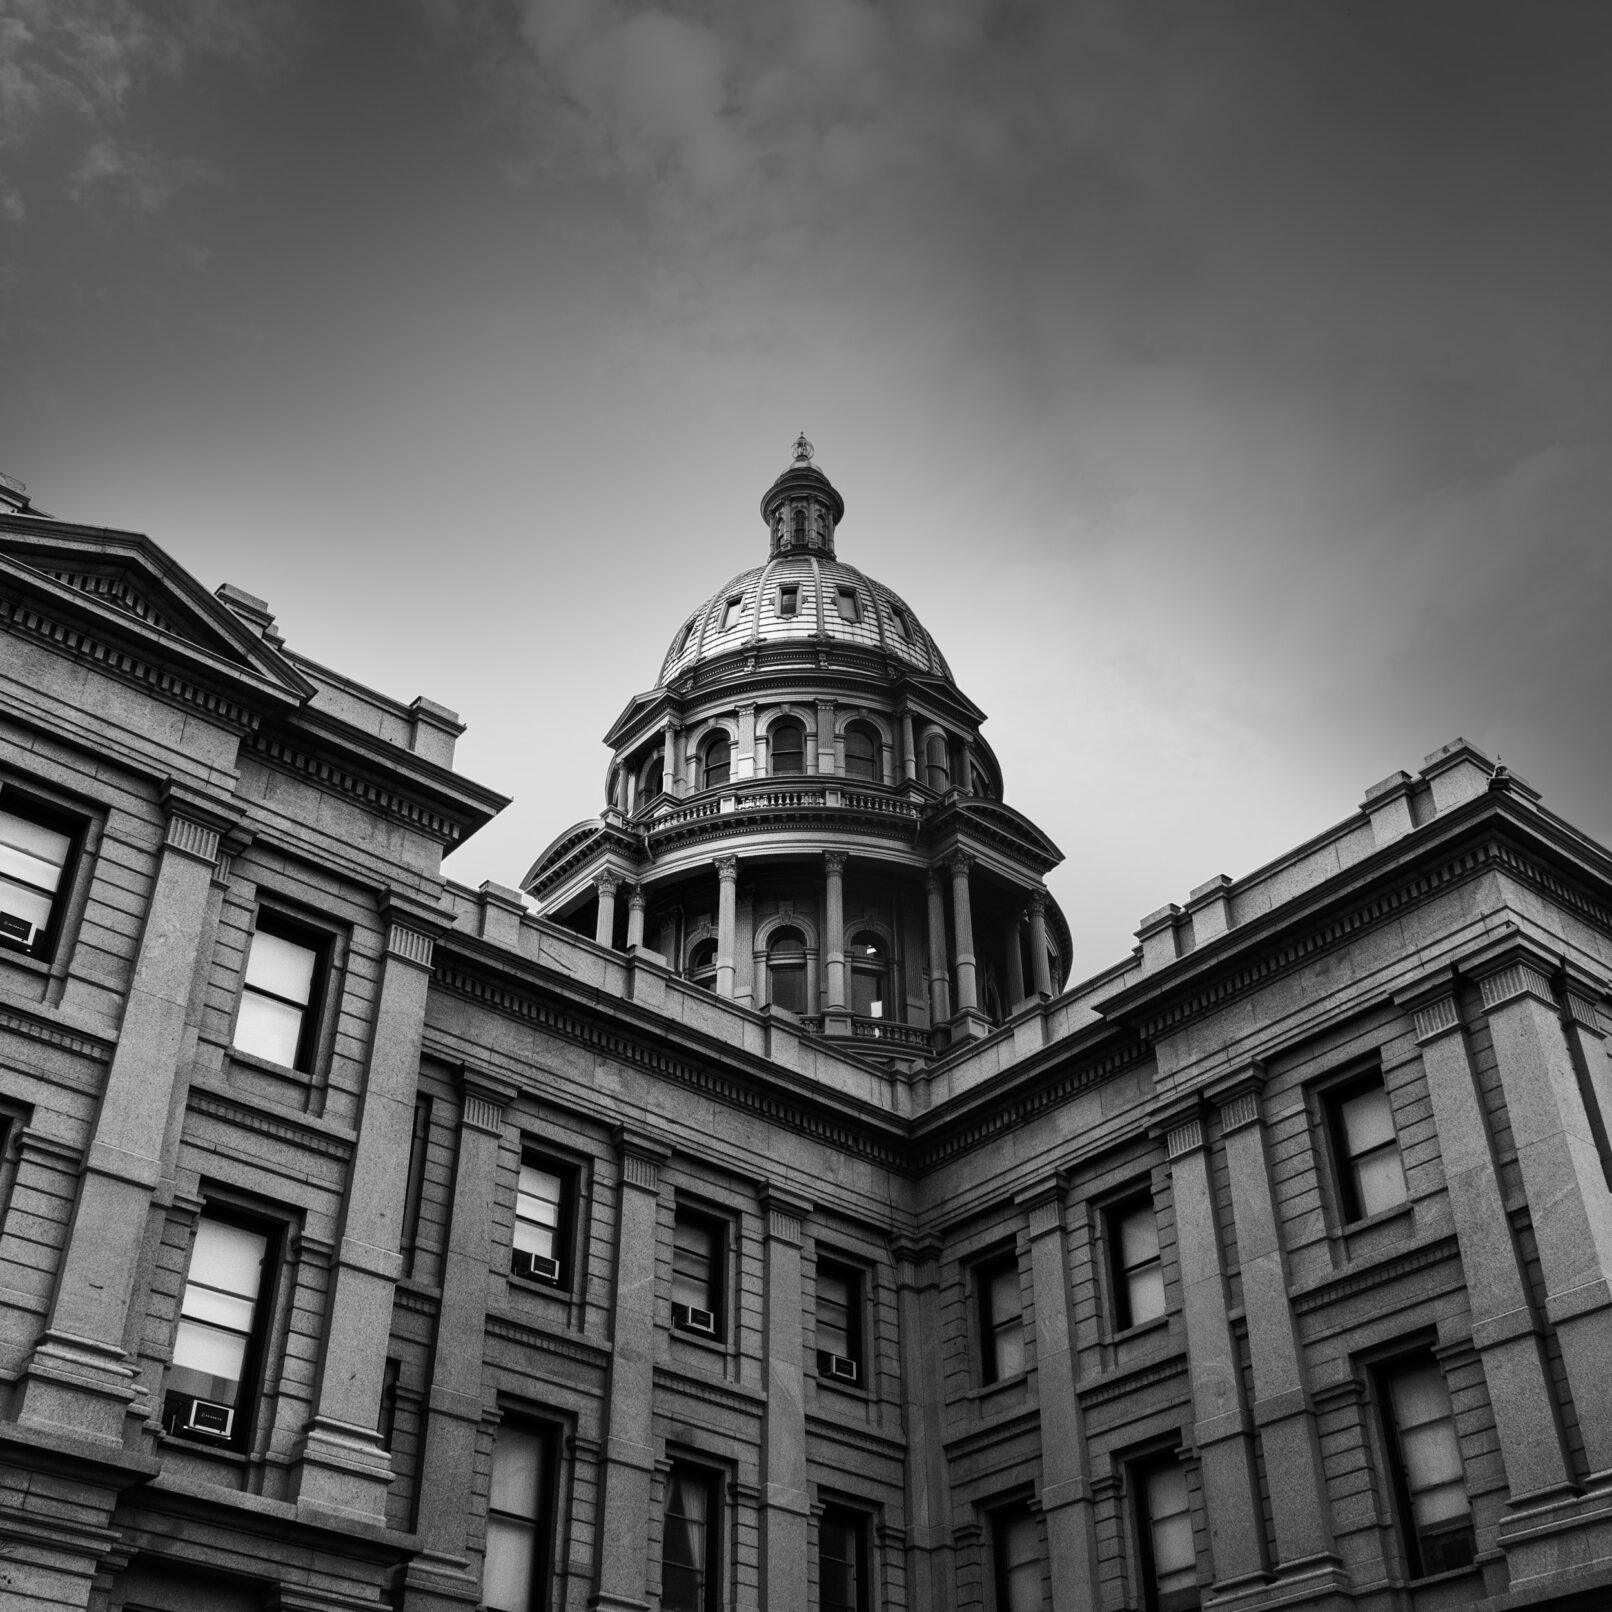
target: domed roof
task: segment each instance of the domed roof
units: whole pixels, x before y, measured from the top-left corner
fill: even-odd
[[[904,601],[886,586],[840,560],[813,553],[791,553],[774,558],[731,579],[678,627],[663,661],[656,687],[665,686],[701,663],[762,643],[838,643],[881,652],[922,672],[951,680],[950,670],[936,643]]]

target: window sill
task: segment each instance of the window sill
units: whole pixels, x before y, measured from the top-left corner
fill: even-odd
[[[673,1324],[668,1327],[669,1334],[673,1339],[707,1353],[720,1357],[725,1361],[729,1353],[728,1345],[725,1339],[717,1338]]]
[[[312,1074],[245,1051],[232,1046],[226,1051],[230,1062],[273,1076],[289,1084],[302,1088],[310,1087],[313,1080]]]
[[[48,977],[52,971],[52,960],[37,957],[28,952],[14,948],[4,942],[0,942],[0,962],[43,977]]]
[[[1345,1261],[1350,1262],[1380,1254],[1414,1237],[1415,1204],[1407,1202],[1340,1227],[1339,1240]]]
[[[533,1294],[550,1300],[568,1310],[575,1298],[571,1289],[543,1282],[520,1274],[506,1268],[505,1274],[512,1289]]]
[[[1117,1347],[1159,1331],[1167,1329],[1170,1323],[1170,1313],[1166,1313],[1148,1320],[1108,1334],[1106,1341],[1111,1345]]]
[[[861,1382],[853,1383],[817,1372],[815,1377],[819,1390],[827,1390],[835,1394],[866,1404],[873,1397],[868,1387]]]
[[[995,1398],[1008,1396],[1016,1390],[1026,1390],[1030,1373],[1025,1369],[1008,1376],[1001,1377],[992,1382],[980,1386],[975,1392],[976,1399],[982,1407]]]

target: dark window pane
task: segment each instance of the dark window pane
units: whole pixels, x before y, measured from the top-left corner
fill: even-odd
[[[779,775],[803,773],[805,762],[804,730],[795,722],[781,722],[774,725],[769,734],[771,772]]]

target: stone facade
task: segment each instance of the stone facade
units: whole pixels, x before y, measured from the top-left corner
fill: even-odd
[[[618,723],[606,813],[557,839],[519,891],[445,881],[440,858],[504,803],[451,771],[458,719],[425,699],[401,705],[287,650],[263,602],[228,586],[211,596],[146,538],[46,518],[0,488],[0,1212],[0,1607],[130,1610],[582,1608],[983,1609],[1596,1607],[1612,1602],[1612,1082],[1603,1016],[1612,982],[1612,856],[1548,812],[1532,789],[1459,740],[1373,789],[1343,823],[1241,880],[1215,879],[1141,922],[1137,947],[1099,977],[1062,987],[1068,935],[1039,882],[1057,850],[1000,801],[1001,775],[931,638],[911,620],[908,658],[826,632],[809,642],[819,674],[767,657],[759,629],[732,661],[675,639],[661,682]],[[683,722],[732,719],[743,752],[749,703],[803,706],[817,725],[815,800],[749,805],[732,775],[707,787],[678,750]],[[901,898],[882,1018],[913,1035],[855,1034],[845,945],[881,883]],[[769,492],[769,541],[829,563],[843,503],[802,455]],[[779,919],[782,902],[818,939],[808,1012],[769,999],[740,926]],[[902,710],[945,720],[970,770],[927,785]],[[875,777],[845,783],[844,705],[894,737]],[[723,962],[696,966],[697,921],[656,942],[706,892]],[[659,739],[664,787],[629,795],[616,780]],[[994,946],[997,999],[964,1003],[966,972]]]

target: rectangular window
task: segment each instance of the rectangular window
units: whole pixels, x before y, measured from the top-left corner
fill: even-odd
[[[871,1606],[867,1515],[843,1507],[831,1506],[825,1508],[819,1523],[818,1539],[819,1612],[870,1612]]]
[[[817,1266],[815,1297],[817,1364],[819,1375],[831,1381],[855,1385],[863,1381],[862,1312],[862,1273],[851,1267],[820,1260]]]
[[[572,1225],[575,1200],[576,1171],[539,1155],[524,1154],[519,1172],[511,1268],[517,1274],[552,1287],[568,1290],[572,1287],[571,1257],[573,1244]]]
[[[842,620],[853,623],[860,621],[861,615],[857,591],[851,587],[839,587],[836,593],[836,604],[838,613]]]
[[[382,1448],[388,1451],[392,1449],[395,1430],[398,1393],[401,1374],[401,1360],[389,1356],[384,1365],[377,1429]]]
[[[1420,1353],[1379,1369],[1378,1380],[1398,1516],[1412,1575],[1418,1577],[1467,1567],[1475,1558],[1475,1539],[1452,1406],[1442,1370],[1431,1356]]]
[[[778,592],[778,615],[782,618],[792,618],[799,614],[799,589],[797,585],[780,585]]]
[[[482,1579],[483,1605],[491,1612],[537,1612],[548,1605],[549,1549],[552,1527],[557,1441],[552,1429],[506,1420],[496,1430],[488,1505],[486,1545]]]
[[[1035,1519],[1026,1507],[1016,1506],[994,1513],[991,1528],[995,1584],[996,1612],[1039,1612],[1044,1605],[1043,1561]]]
[[[1127,1201],[1108,1211],[1107,1218],[1115,1330],[1122,1331],[1161,1317],[1166,1310],[1165,1291],[1156,1217],[1153,1200],[1148,1196]]]
[[[0,788],[0,946],[49,962],[53,955],[83,833],[83,823],[9,787]]]
[[[735,596],[727,600],[724,606],[721,623],[720,630],[725,632],[737,624],[743,604],[742,596]]]
[[[164,1400],[163,1427],[169,1434],[221,1446],[244,1446],[249,1435],[267,1327],[269,1274],[275,1236],[271,1227],[208,1209],[200,1217],[194,1238]]]
[[[988,1384],[1019,1374],[1025,1369],[1024,1329],[1019,1274],[1016,1258],[1010,1255],[976,1267],[976,1294],[981,1326],[981,1357],[983,1381]]]
[[[266,909],[260,910],[249,948],[242,995],[234,1035],[236,1050],[303,1072],[311,1072],[316,1049],[320,1000],[328,961],[329,937]]]
[[[1138,1466],[1134,1471],[1138,1505],[1138,1533],[1141,1547],[1143,1588],[1148,1612],[1186,1612],[1200,1605],[1196,1556],[1186,1472],[1178,1460],[1168,1457]]]
[[[1408,1193],[1389,1098],[1380,1075],[1375,1074],[1332,1090],[1325,1098],[1341,1213],[1346,1224],[1406,1203]]]
[[[718,1340],[724,1336],[723,1293],[724,1288],[725,1228],[720,1221],[678,1209],[674,1225],[672,1292],[672,1318],[675,1328]]]
[[[406,1185],[403,1251],[406,1277],[413,1275],[420,1233],[424,1180],[428,1153],[432,1102],[430,1096],[421,1095],[416,1098]]]
[[[661,1602],[662,1612],[715,1612],[720,1604],[720,1475],[712,1470],[674,1461],[667,1478]]]

